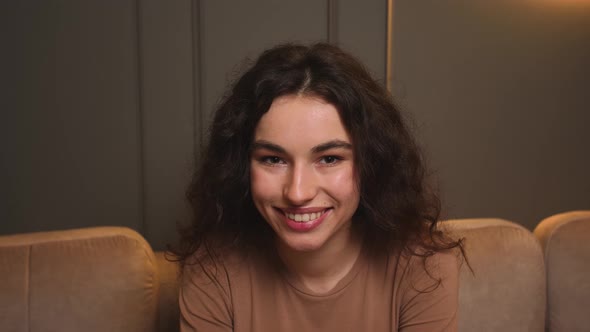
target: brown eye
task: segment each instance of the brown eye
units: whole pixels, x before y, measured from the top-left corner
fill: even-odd
[[[339,157],[335,156],[325,156],[321,158],[320,162],[324,164],[334,164],[341,160],[343,160]]]
[[[264,163],[272,165],[285,163],[284,162],[281,158],[280,158],[276,156],[266,156],[260,159]]]

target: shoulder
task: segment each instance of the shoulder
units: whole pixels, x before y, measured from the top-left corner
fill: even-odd
[[[399,263],[403,269],[404,273],[405,286],[420,286],[421,291],[427,291],[435,288],[439,286],[445,286],[450,287],[458,282],[460,262],[460,254],[455,250],[446,250],[430,253],[422,252],[420,250],[409,253],[404,253],[400,254]]]
[[[213,252],[204,250],[200,250],[187,259],[181,275],[179,294],[179,303],[182,326],[190,327],[194,330],[202,329],[209,331],[225,330],[233,326],[236,287],[240,287],[248,277],[249,262],[248,255],[244,254],[237,250],[226,250]]]
[[[201,248],[186,260],[182,271],[181,286],[187,286],[194,283],[198,286],[208,285],[214,283],[223,288],[229,283],[229,279],[238,274],[242,266],[248,259],[248,255],[236,250],[208,250]]]
[[[200,250],[187,259],[184,267],[182,271],[181,284],[181,288],[186,287],[205,287],[209,288],[214,287],[218,289],[229,297],[231,296],[232,287],[245,282],[247,283],[250,278],[254,278],[263,273],[269,274],[269,271],[276,268],[272,260],[263,253],[256,250],[243,250],[235,248],[225,248],[227,249],[212,251]]]
[[[231,311],[231,305],[230,274],[232,266],[224,255],[203,249],[198,251],[186,259],[184,266],[181,272],[180,289],[180,302],[181,308],[191,308],[196,306],[209,305],[214,305],[223,311]],[[205,298],[209,300],[209,303],[201,303]]]
[[[457,323],[459,280],[459,269],[460,263],[459,254],[454,250],[446,250],[433,253],[427,256],[413,255],[402,255],[399,262],[404,264],[404,274],[399,286],[401,297],[399,303],[400,327],[408,327],[403,331],[455,331]]]

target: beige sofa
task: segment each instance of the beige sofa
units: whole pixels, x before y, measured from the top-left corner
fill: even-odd
[[[119,227],[102,227],[74,230],[0,236],[0,330],[5,332],[70,331],[178,331],[177,280],[177,265],[166,260],[162,252],[153,252],[145,240],[135,231]],[[543,331],[546,327],[548,331],[590,331],[586,315],[590,306],[590,211],[556,215],[542,222],[533,233],[514,223],[498,219],[469,219],[448,221],[444,224],[466,240],[466,246],[473,273],[464,266],[461,277],[459,331]]]

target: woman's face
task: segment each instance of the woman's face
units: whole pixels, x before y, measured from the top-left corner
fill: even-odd
[[[351,219],[359,204],[359,194],[355,174],[352,142],[340,119],[337,109],[332,105],[318,98],[304,96],[288,95],[275,99],[267,113],[263,115],[256,128],[251,159],[251,190],[254,203],[259,211],[278,236],[280,246],[294,251],[313,251],[329,246],[347,245],[351,234]]]

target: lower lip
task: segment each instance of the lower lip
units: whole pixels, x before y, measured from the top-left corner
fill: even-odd
[[[286,224],[291,230],[299,232],[307,232],[312,230],[318,227],[322,223],[329,213],[330,213],[331,209],[328,209],[323,212],[321,216],[316,219],[312,221],[306,222],[297,222],[293,220],[288,218],[285,214],[283,214]]]

